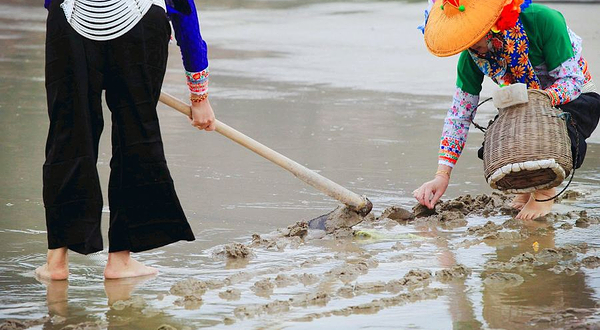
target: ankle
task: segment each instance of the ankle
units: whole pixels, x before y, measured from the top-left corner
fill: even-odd
[[[536,199],[548,198],[552,197],[556,195],[556,188],[550,188],[552,189],[541,190],[537,190],[533,192],[534,197],[536,197]]]
[[[67,247],[62,247],[55,249],[49,249],[47,253],[47,263],[49,268],[68,268],[68,251]]]
[[[130,251],[118,251],[120,252],[109,253],[109,256],[107,264],[105,268],[104,275],[106,279],[114,279],[130,277],[134,277],[157,274],[159,272],[155,268],[146,266],[132,258]]]
[[[129,251],[119,251],[117,252],[112,252],[108,254],[107,267],[113,267],[111,266],[120,267],[125,266],[129,264],[132,259],[131,256],[131,252]]]

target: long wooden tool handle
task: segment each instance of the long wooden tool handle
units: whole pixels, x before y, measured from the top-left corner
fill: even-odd
[[[351,207],[357,212],[366,214],[371,211],[372,206],[371,202],[365,197],[357,194],[326,178],[290,159],[282,155],[218,120],[216,120],[215,124],[217,132],[247,148],[294,174],[296,177],[331,197]],[[174,97],[162,91],[160,98],[161,102],[190,117],[191,117],[191,109],[189,105]]]

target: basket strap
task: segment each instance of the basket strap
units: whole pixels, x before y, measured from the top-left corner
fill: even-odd
[[[491,120],[487,127],[483,127],[476,123],[475,121],[471,120],[471,123],[478,129],[482,132],[485,133],[485,132],[491,123],[492,122]],[[478,107],[487,102],[493,99],[490,97],[481,102],[475,107],[474,111],[478,109]]]
[[[569,181],[565,187],[558,193],[554,196],[550,198],[539,200],[541,199],[535,199],[536,202],[545,202],[553,200],[560,196],[563,192],[564,193],[569,186],[573,178],[575,171],[575,169],[573,169]]]

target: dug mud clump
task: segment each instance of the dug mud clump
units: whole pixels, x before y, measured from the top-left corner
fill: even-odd
[[[392,293],[396,293],[400,291],[405,288],[408,288],[409,290],[413,290],[418,287],[424,287],[428,286],[431,281],[431,273],[429,270],[417,269],[413,269],[405,274],[403,278],[389,281],[385,286],[385,290]]]
[[[587,268],[595,268],[600,267],[600,257],[596,256],[589,256],[582,259],[581,262],[582,265]]]
[[[185,307],[187,309],[196,309],[200,307],[203,303],[202,295],[207,291],[208,287],[205,282],[192,278],[188,278],[188,279],[178,282],[172,286],[169,292],[172,294],[180,297],[174,303],[174,305],[179,306]]]
[[[511,197],[495,192],[490,195],[482,194],[473,197],[469,194],[447,201],[439,201],[432,210],[424,206],[419,204],[413,207],[413,212],[416,218],[430,217],[436,215],[442,216],[442,220],[457,220],[461,218],[455,214],[459,213],[465,216],[473,214],[488,216],[504,213],[511,209],[506,205]]]
[[[252,292],[253,290],[257,296],[264,297],[268,298],[273,292],[275,285],[270,279],[266,278],[258,281],[254,283],[254,284],[251,288]]]
[[[237,289],[228,289],[224,291],[219,293],[219,297],[222,299],[230,301],[237,300],[239,300],[241,297],[241,291]]]
[[[235,308],[234,313],[235,316],[240,319],[247,318],[251,318],[265,314],[275,314],[289,311],[290,307],[289,301],[276,300],[266,304],[261,304],[243,305]]]
[[[308,223],[303,221],[299,222],[297,222],[297,223],[288,227],[288,232],[284,235],[287,237],[297,237],[304,238],[308,233]]]
[[[37,320],[24,320],[8,319],[3,321],[0,325],[0,330],[17,330],[26,329],[34,326],[41,325],[48,322],[50,319],[50,317],[46,316],[42,318]]]
[[[175,306],[179,306],[183,307],[188,310],[197,309],[203,304],[203,300],[201,295],[197,294],[189,294],[177,299],[174,303]]]
[[[313,229],[325,230],[325,232],[329,234],[333,232],[342,228],[350,228],[360,223],[364,220],[364,217],[359,214],[348,206],[339,206],[335,209],[329,213],[314,219],[308,222],[308,228]]]
[[[324,306],[328,303],[331,298],[328,293],[324,292],[317,292],[311,293],[300,294],[289,299],[290,305],[297,307],[306,307],[314,305],[319,306]]]
[[[457,279],[463,279],[467,277],[471,274],[471,269],[461,264],[459,264],[447,269],[443,269],[436,272],[436,277],[439,281],[444,282],[448,282]]]
[[[304,273],[302,274],[294,274],[291,276],[297,280],[297,281],[305,286],[309,286],[317,283],[321,280],[319,276],[315,274]]]
[[[578,227],[583,227],[583,228],[587,227],[592,224],[596,224],[600,223],[600,219],[597,217],[592,216],[588,216],[587,212],[584,210],[578,213],[579,218],[576,220],[575,225]]]
[[[298,279],[295,278],[289,275],[283,274],[278,274],[274,281],[276,285],[276,286],[280,288],[289,286],[298,283]]]
[[[332,269],[328,272],[326,274],[333,277],[338,279],[344,283],[348,283],[355,280],[360,276],[368,273],[369,267],[366,262],[360,262],[355,264],[351,263],[347,263],[343,265],[336,267]]]
[[[221,250],[214,253],[214,257],[220,258],[239,259],[248,258],[253,256],[252,250],[247,246],[243,244],[239,243],[232,243],[224,246]]]
[[[278,229],[279,233],[284,236],[293,238],[297,237],[301,239],[304,239],[308,233],[308,222],[304,221],[299,221],[294,224],[286,228],[280,229]],[[252,239],[254,243],[255,240],[254,235]]]
[[[178,282],[171,287],[169,292],[173,295],[183,297],[189,295],[195,295],[202,296],[206,292],[208,287],[205,282],[193,278],[189,278]]]
[[[391,206],[384,210],[381,215],[377,219],[378,222],[384,219],[389,219],[394,220],[398,222],[403,222],[412,220],[416,217],[414,213],[403,208],[398,206]]]
[[[407,286],[428,285],[430,281],[431,277],[431,273],[429,270],[417,269],[412,269],[404,276],[402,280],[402,284]]]

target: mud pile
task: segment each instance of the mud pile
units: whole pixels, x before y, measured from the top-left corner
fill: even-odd
[[[452,281],[458,279],[463,279],[471,275],[472,270],[462,264],[458,264],[448,269],[443,269],[436,272],[436,278],[441,282],[447,282]]]
[[[188,309],[198,308],[204,303],[203,298],[207,291],[220,289],[216,296],[223,301],[236,302],[251,295],[270,300],[282,288],[305,288],[286,299],[275,299],[264,303],[236,305],[231,314],[222,319],[222,324],[232,324],[266,315],[287,314],[292,311],[317,306],[324,310],[297,317],[291,321],[306,322],[325,317],[376,313],[382,309],[437,297],[446,294],[444,287],[458,281],[462,283],[473,274],[473,270],[461,263],[434,271],[424,268],[412,268],[400,277],[385,281],[369,277],[369,273],[382,262],[377,251],[353,252],[345,249],[353,244],[353,240],[399,240],[388,247],[395,253],[382,261],[386,263],[401,263],[415,260],[415,255],[406,251],[418,249],[423,245],[447,245],[449,249],[466,248],[483,243],[489,245],[516,244],[535,236],[545,237],[557,230],[568,230],[576,226],[588,226],[598,222],[597,218],[589,216],[585,211],[549,214],[542,219],[545,226],[526,226],[512,217],[500,223],[497,218],[469,226],[469,217],[476,216],[484,218],[517,214],[508,205],[512,197],[494,193],[490,195],[465,196],[440,202],[431,210],[419,205],[410,210],[397,206],[388,207],[379,217],[370,215],[354,229],[356,218],[342,216],[338,227],[328,227],[323,230],[316,230],[303,221],[267,234],[253,234],[249,244],[233,243],[217,248],[214,256],[227,260],[249,259],[264,252],[280,252],[301,247],[321,238],[342,251],[326,257],[306,258],[296,266],[303,270],[316,266],[329,268],[319,273],[293,272],[295,267],[275,267],[234,273],[223,279],[202,280],[188,279],[171,286],[170,294],[178,297],[173,304]],[[586,255],[588,248],[586,243],[570,244],[559,247],[538,247],[534,242],[535,251],[520,253],[503,262],[492,260],[484,264],[476,276],[480,276],[485,287],[495,292],[520,286],[536,271],[547,271],[557,274],[574,274],[582,267],[593,268],[600,267],[600,257]],[[451,244],[442,237],[421,237],[417,235],[386,236],[385,231],[399,225],[450,228],[465,228],[457,236],[465,239]],[[368,295],[385,295],[371,301],[342,308],[327,308],[331,302]],[[531,321],[537,324],[556,323],[558,319],[578,314],[572,311]],[[571,193],[562,198],[578,198],[577,194]],[[443,287],[429,287],[434,282]],[[344,208],[335,211],[338,217]]]
[[[10,319],[3,321],[0,325],[0,330],[20,330],[29,328],[34,326],[41,325],[48,322],[50,319],[50,317],[45,317],[40,319],[34,320],[22,320]]]
[[[355,220],[349,218],[338,227],[320,231],[309,227],[308,222],[299,222],[266,234],[253,234],[248,243],[233,243],[213,248],[210,254],[219,262],[225,261],[226,275],[209,279],[188,278],[173,284],[165,295],[169,295],[175,309],[200,310],[218,304],[230,307],[219,322],[227,325],[261,319],[265,316],[274,315],[288,321],[307,322],[326,317],[376,313],[384,309],[451,294],[448,290],[457,284],[470,290],[470,282],[482,283],[488,291],[497,292],[518,287],[531,280],[540,272],[570,276],[585,268],[600,268],[600,256],[588,255],[589,246],[585,243],[567,244],[556,246],[540,239],[554,235],[556,231],[588,226],[599,222],[597,218],[582,211],[549,214],[540,221],[525,223],[509,217],[517,212],[508,207],[511,196],[493,194],[473,196],[468,195],[438,203],[432,211],[418,205],[409,210],[398,206],[389,207],[378,217],[370,215],[355,228],[346,225]],[[468,248],[481,244],[490,247],[514,246],[528,241],[528,251],[506,256],[501,261],[484,259],[472,269],[462,264],[455,264],[441,269],[437,261],[427,267],[422,251],[430,250],[434,254],[451,254],[459,248]],[[550,315],[532,319],[531,323],[543,327],[550,324],[559,328],[574,317],[586,317],[593,314],[588,311],[567,310]],[[140,297],[112,304],[111,310],[135,312],[147,316],[157,315],[160,311],[152,308]],[[291,258],[281,265],[273,263],[268,267],[255,266],[266,256],[281,255]],[[8,321],[1,325],[12,329],[24,329],[19,321]],[[243,270],[231,272],[231,261],[242,261]],[[442,234],[442,228],[452,233],[453,240]],[[402,270],[398,275],[384,271],[397,268]],[[344,303],[358,296],[361,303]],[[465,281],[472,276],[483,281]],[[172,329],[170,325],[163,324],[162,330]],[[378,277],[382,268],[386,277]],[[564,197],[577,198],[577,193]],[[410,226],[409,233],[402,226]],[[417,263],[419,268],[408,267]]]

